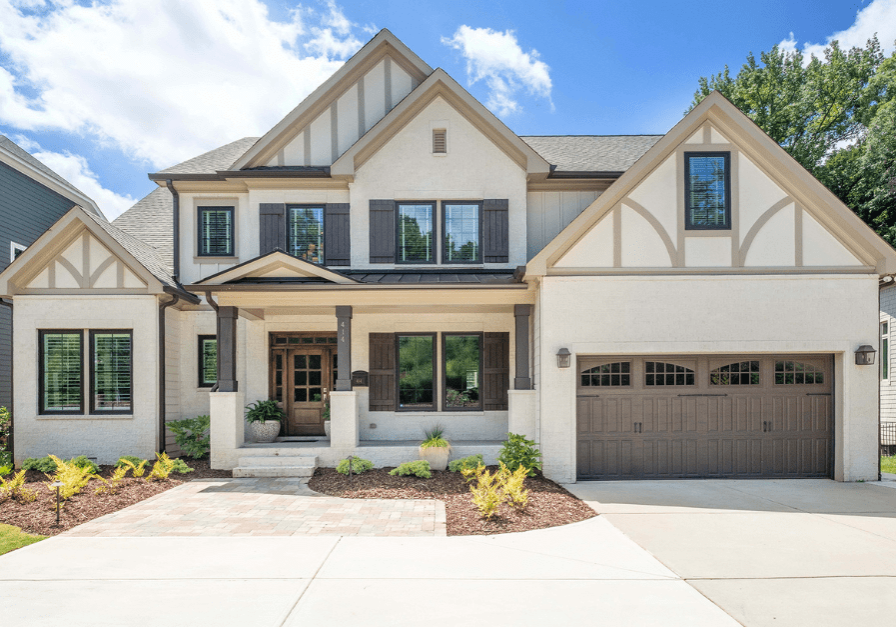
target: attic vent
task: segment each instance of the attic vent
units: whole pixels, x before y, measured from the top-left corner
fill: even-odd
[[[433,129],[433,154],[442,154],[447,153],[447,129]]]

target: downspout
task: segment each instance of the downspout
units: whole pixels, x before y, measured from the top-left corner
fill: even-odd
[[[10,407],[8,407],[10,419],[9,432],[7,442],[7,446],[14,462],[14,418],[15,414],[14,409],[14,344],[13,340],[14,336],[14,316],[13,303],[0,299],[0,304],[9,308],[10,314],[10,337],[11,341],[10,350],[11,355],[10,368]]]
[[[172,195],[173,199],[173,277],[175,282],[179,284],[180,251],[179,216],[179,195],[173,184],[172,179],[166,179],[166,186]]]
[[[165,452],[166,444],[166,351],[166,315],[165,310],[180,301],[180,296],[175,294],[170,301],[160,304],[159,311],[159,411],[159,453]]]

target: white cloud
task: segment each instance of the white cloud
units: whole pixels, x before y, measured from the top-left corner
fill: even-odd
[[[84,6],[67,0],[43,3],[32,0],[0,0],[0,52],[8,57],[0,67],[0,123],[24,131],[60,131],[74,133],[122,149],[130,158],[147,161],[158,170],[240,137],[263,134],[331,74],[362,44],[353,34],[363,29],[350,22],[332,0],[319,10],[299,6],[285,21],[272,20],[262,0],[109,0]]]
[[[442,43],[460,51],[466,60],[468,80],[471,85],[484,79],[490,90],[487,106],[503,116],[520,111],[521,107],[518,101],[518,93],[523,90],[550,101],[552,86],[549,66],[540,60],[538,51],[523,52],[513,31],[498,32],[488,28],[473,28],[463,24],[451,38],[442,37]]]
[[[807,60],[813,55],[824,60],[824,49],[831,42],[837,39],[842,49],[848,49],[854,47],[864,47],[867,41],[876,34],[884,52],[888,54],[893,52],[896,38],[896,0],[874,0],[858,12],[854,23],[846,29],[835,33],[828,37],[824,44],[812,43],[807,42],[802,45],[801,50]],[[792,32],[788,38],[783,40],[778,44],[782,50],[793,51],[800,47]]]

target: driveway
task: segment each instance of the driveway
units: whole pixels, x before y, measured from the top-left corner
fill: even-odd
[[[896,614],[896,489],[877,483],[844,484],[826,480],[716,481],[590,482],[565,487],[600,511],[603,518],[739,622],[748,626],[851,625],[889,623]]]

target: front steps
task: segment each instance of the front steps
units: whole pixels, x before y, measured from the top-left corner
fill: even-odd
[[[248,477],[261,478],[311,478],[317,466],[317,457],[304,455],[288,455],[262,456],[254,456],[240,457],[238,466],[232,470],[234,478],[244,478]]]

